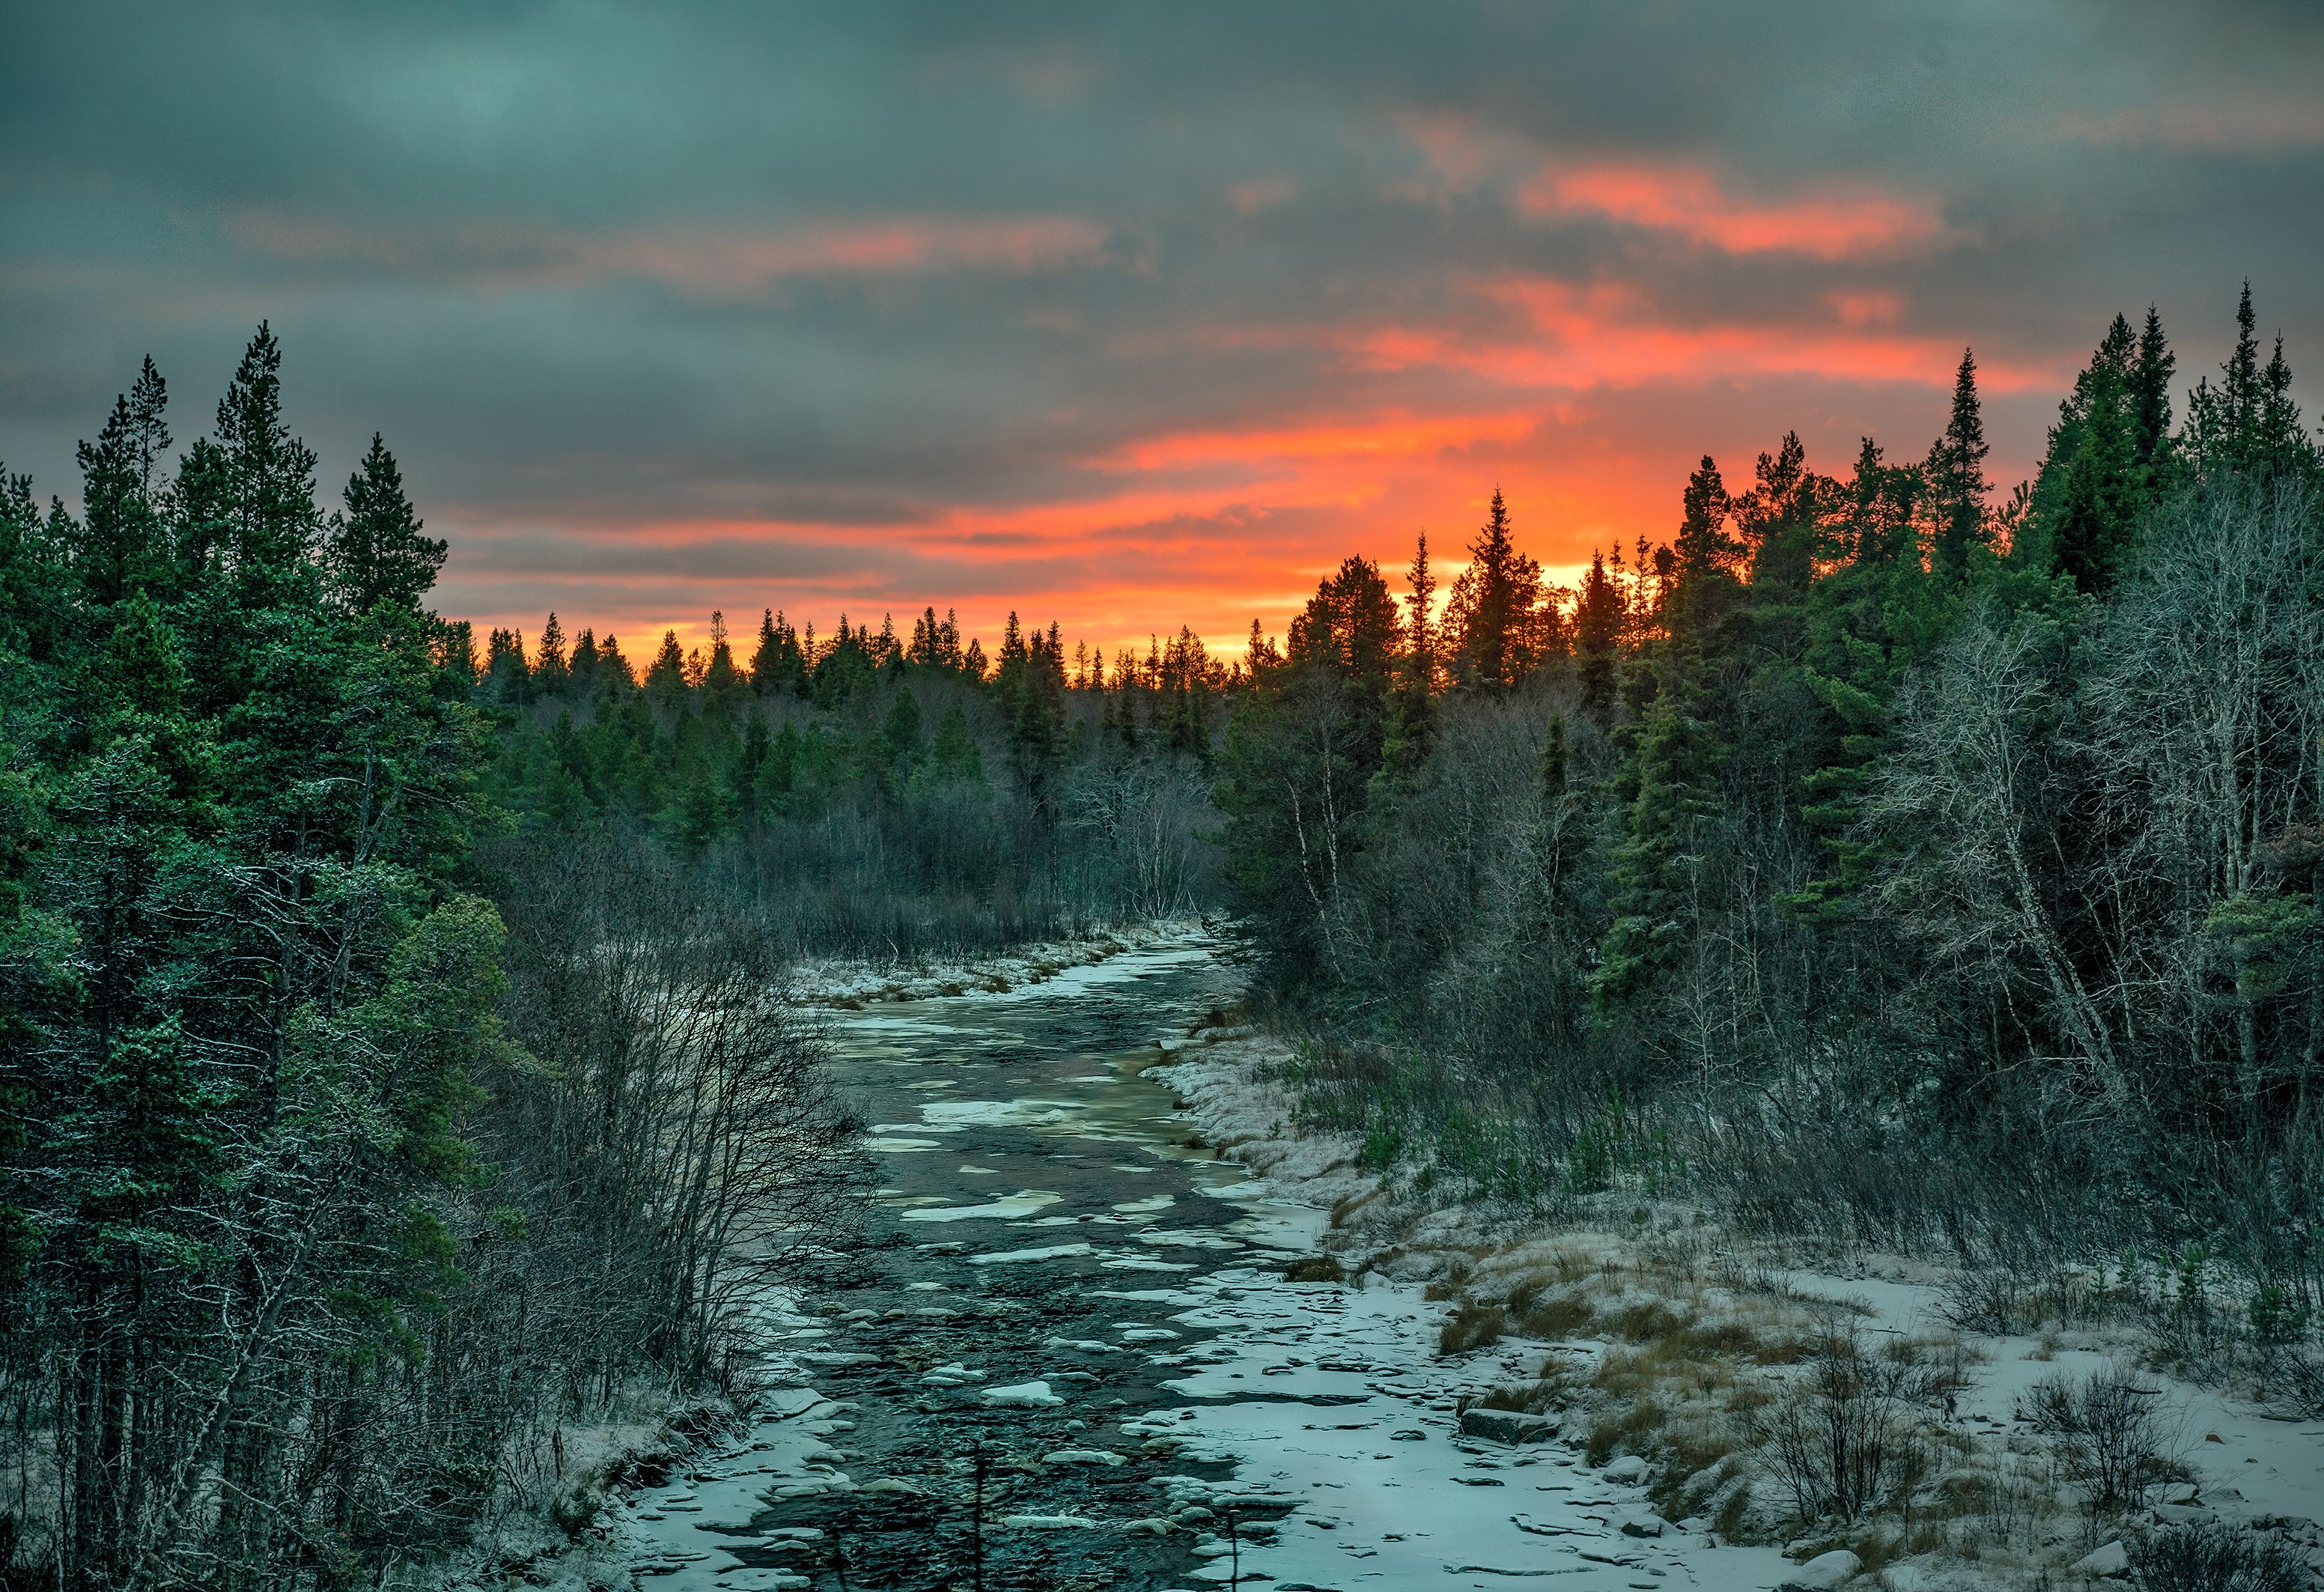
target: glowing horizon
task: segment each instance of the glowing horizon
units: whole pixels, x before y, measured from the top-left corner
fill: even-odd
[[[292,427],[322,453],[326,506],[377,429],[449,560],[433,606],[477,625],[703,640],[714,608],[746,632],[764,607],[816,623],[949,608],[990,647],[1008,610],[1111,652],[1185,625],[1231,654],[1254,617],[1277,636],[1321,575],[1357,552],[1397,573],[1423,530],[1448,578],[1499,486],[1524,550],[1554,571],[1673,533],[1686,474],[1708,452],[1739,489],[1758,453],[1796,430],[1816,469],[1844,476],[1868,433],[1895,460],[1919,459],[1941,428],[1960,348],[1976,348],[1998,492],[2031,473],[2059,402],[2114,313],[2159,305],[2187,388],[2226,353],[2238,285],[2252,277],[2265,333],[2282,329],[2308,412],[2324,306],[2307,288],[2320,243],[2323,32],[2278,27],[2258,52],[2235,29],[2164,9],[2116,31],[2050,0],[1997,15],[1703,7],[1570,14],[1454,5],[1374,14],[1359,28],[1336,6],[1010,17],[915,6],[741,15],[679,5],[449,16],[324,10],[254,52],[238,29],[160,6],[127,27],[49,7],[0,67],[8,357],[0,363],[0,462],[73,502],[75,452],[150,352],[171,383],[179,449],[200,431],[253,325],[274,326]]]

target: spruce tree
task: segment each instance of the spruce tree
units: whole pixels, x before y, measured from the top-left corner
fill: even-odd
[[[2172,450],[2171,385],[2177,363],[2167,343],[2157,309],[2150,304],[2139,338],[2131,377],[2134,449],[2137,464],[2146,474],[2150,495],[2158,495],[2168,487]]]
[[[533,683],[539,694],[549,697],[561,696],[575,685],[575,672],[568,662],[563,629],[556,613],[552,610],[547,617],[539,637],[532,671]]]
[[[2118,314],[2061,407],[2034,487],[2032,532],[2044,545],[2024,551],[2069,577],[2087,594],[2105,590],[2126,560],[2136,518],[2144,500],[2145,476],[2138,458],[2140,356],[2137,341],[2126,319]]]
[[[398,464],[376,431],[363,461],[348,480],[344,495],[345,510],[330,524],[325,551],[326,565],[334,589],[351,612],[364,613],[383,606],[397,616],[418,615],[423,596],[433,585],[447,556],[448,542],[422,535],[422,524],[405,494]]]
[[[742,696],[744,679],[734,662],[722,610],[714,611],[711,621],[712,649],[704,670],[701,683],[706,705],[717,712],[728,711]]]
[[[1674,540],[1675,577],[1682,593],[1692,594],[1732,571],[1742,556],[1742,548],[1725,530],[1732,503],[1714,458],[1706,454],[1689,477],[1683,492],[1682,524]]]
[[[659,706],[674,707],[683,701],[687,690],[685,655],[677,640],[674,630],[666,630],[655,656],[648,668],[642,685]]]
[[[1576,651],[1583,709],[1602,727],[1611,725],[1615,714],[1618,653],[1625,626],[1624,605],[1619,591],[1609,575],[1602,551],[1594,550],[1591,563],[1583,579],[1575,609]],[[1681,587],[1681,593],[1699,593],[1702,588]]]
[[[1416,538],[1416,551],[1406,575],[1405,649],[1396,667],[1382,754],[1383,772],[1392,781],[1407,782],[1425,763],[1434,742],[1436,649],[1430,608],[1437,583],[1429,564],[1425,532]]]
[[[1475,690],[1501,692],[1512,687],[1533,668],[1542,639],[1542,592],[1539,565],[1514,546],[1511,520],[1502,494],[1497,486],[1490,501],[1488,519],[1470,545],[1471,562],[1455,581],[1446,615],[1457,682]]]
[[[1987,501],[1989,488],[1982,469],[1990,449],[1983,431],[1973,353],[1966,348],[1957,372],[1948,426],[1930,450],[1924,470],[1927,485],[1927,505],[1932,520],[1931,560],[1938,572],[1956,577],[1967,569],[1971,548],[1985,546],[1990,537]]]
[[[322,527],[313,497],[317,456],[291,433],[282,412],[280,347],[267,324],[262,321],[217,408],[214,434],[224,462],[227,494],[226,562],[247,606],[262,608],[290,600],[305,577]]]
[[[1824,493],[1822,479],[1806,468],[1803,446],[1795,431],[1786,433],[1774,456],[1762,451],[1757,460],[1755,486],[1736,505],[1736,516],[1748,556],[1752,596],[1757,605],[1796,599],[1809,586],[1818,554]]]
[[[520,629],[495,627],[489,633],[482,684],[484,690],[493,701],[512,706],[528,703],[533,699],[533,683]]]
[[[83,476],[83,540],[76,563],[92,601],[105,606],[150,586],[168,574],[162,514],[154,473],[171,440],[165,420],[166,387],[149,356],[129,392],[120,395],[96,444],[80,442],[76,452]]]
[[[1635,747],[1625,772],[1624,838],[1613,852],[1613,919],[1600,947],[1600,962],[1589,983],[1599,1011],[1610,1014],[1647,994],[1678,965],[1689,945],[1710,824],[1720,810],[1718,743],[1699,690],[1676,673],[1667,679],[1637,725]]]

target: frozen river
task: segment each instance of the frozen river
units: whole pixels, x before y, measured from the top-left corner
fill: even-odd
[[[1286,1281],[1286,1262],[1314,1254],[1323,1213],[1272,1201],[1233,1164],[1193,1148],[1168,1088],[1141,1073],[1234,991],[1233,972],[1199,944],[1132,953],[1012,993],[884,1005],[835,1020],[842,1071],[872,1120],[883,1172],[881,1229],[855,1283],[810,1299],[773,1367],[778,1386],[750,1430],[621,1514],[641,1583],[673,1592],[815,1588],[1344,1588],[1503,1587],[1543,1578],[1572,1589],[1768,1586],[1782,1567],[1772,1553],[1715,1552],[1648,1518],[1642,1499],[1555,1444],[1513,1449],[1459,1437],[1454,1397],[1534,1368],[1540,1356],[1510,1346],[1449,1365],[1433,1353],[1443,1310],[1410,1289]]]

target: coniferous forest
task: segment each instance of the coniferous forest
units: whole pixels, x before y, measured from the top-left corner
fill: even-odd
[[[1304,1041],[1294,1080],[1314,1123],[1360,1134],[1370,1165],[1552,1212],[1618,1189],[1694,1199],[1757,1231],[1841,1236],[2035,1279],[2068,1263],[2222,1275],[2242,1308],[2205,1330],[2280,1356],[2316,1409],[2324,1205],[2324,464],[2245,292],[2229,359],[2190,382],[2155,316],[2115,318],[2062,402],[2031,482],[1989,480],[1974,359],[1962,357],[1942,435],[1812,463],[1779,416],[1748,472],[1709,458],[1673,490],[1670,535],[1605,551],[1567,591],[1518,548],[1526,509],[1499,496],[1442,584],[1424,541],[1400,572],[1349,556],[1277,642],[1257,627],[1231,659],[1177,625],[1109,659],[1028,618],[986,646],[945,613],[814,625],[743,591],[702,651],[549,616],[530,637],[435,614],[430,588],[445,559],[380,438],[337,494],[283,419],[281,349],[263,326],[198,437],[149,361],[81,451],[78,513],[7,477],[0,535],[0,1583],[31,1588],[375,1587],[447,1557],[498,1514],[567,1507],[568,1443],[739,1387],[766,1291],[811,1279],[862,1242],[872,1174],[815,1019],[784,990],[801,958],[983,952],[1134,921],[1204,915],[1241,949],[1255,1014]]]

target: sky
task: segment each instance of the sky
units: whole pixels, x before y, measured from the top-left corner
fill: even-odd
[[[75,502],[74,453],[149,353],[171,383],[179,446],[200,433],[254,325],[281,336],[290,421],[320,453],[328,502],[376,429],[449,557],[435,601],[446,616],[516,625],[700,636],[714,608],[743,632],[770,606],[819,626],[950,606],[989,643],[1007,610],[1108,648],[1185,625],[1231,650],[1256,616],[1272,632],[1349,552],[1400,569],[1422,531],[1450,570],[1499,486],[1524,548],[1566,579],[1596,547],[1672,534],[1686,472],[1708,452],[1735,486],[1792,429],[1819,468],[1844,474],[1864,435],[1915,459],[1941,428],[1960,350],[1975,347],[1999,484],[2031,472],[2059,397],[2114,313],[2159,306],[2188,384],[2225,356],[2246,276],[2266,335],[2281,330],[2310,416],[2324,361],[2324,9],[2296,3],[1533,4],[781,5],[33,3],[14,7],[0,60],[0,461]]]

